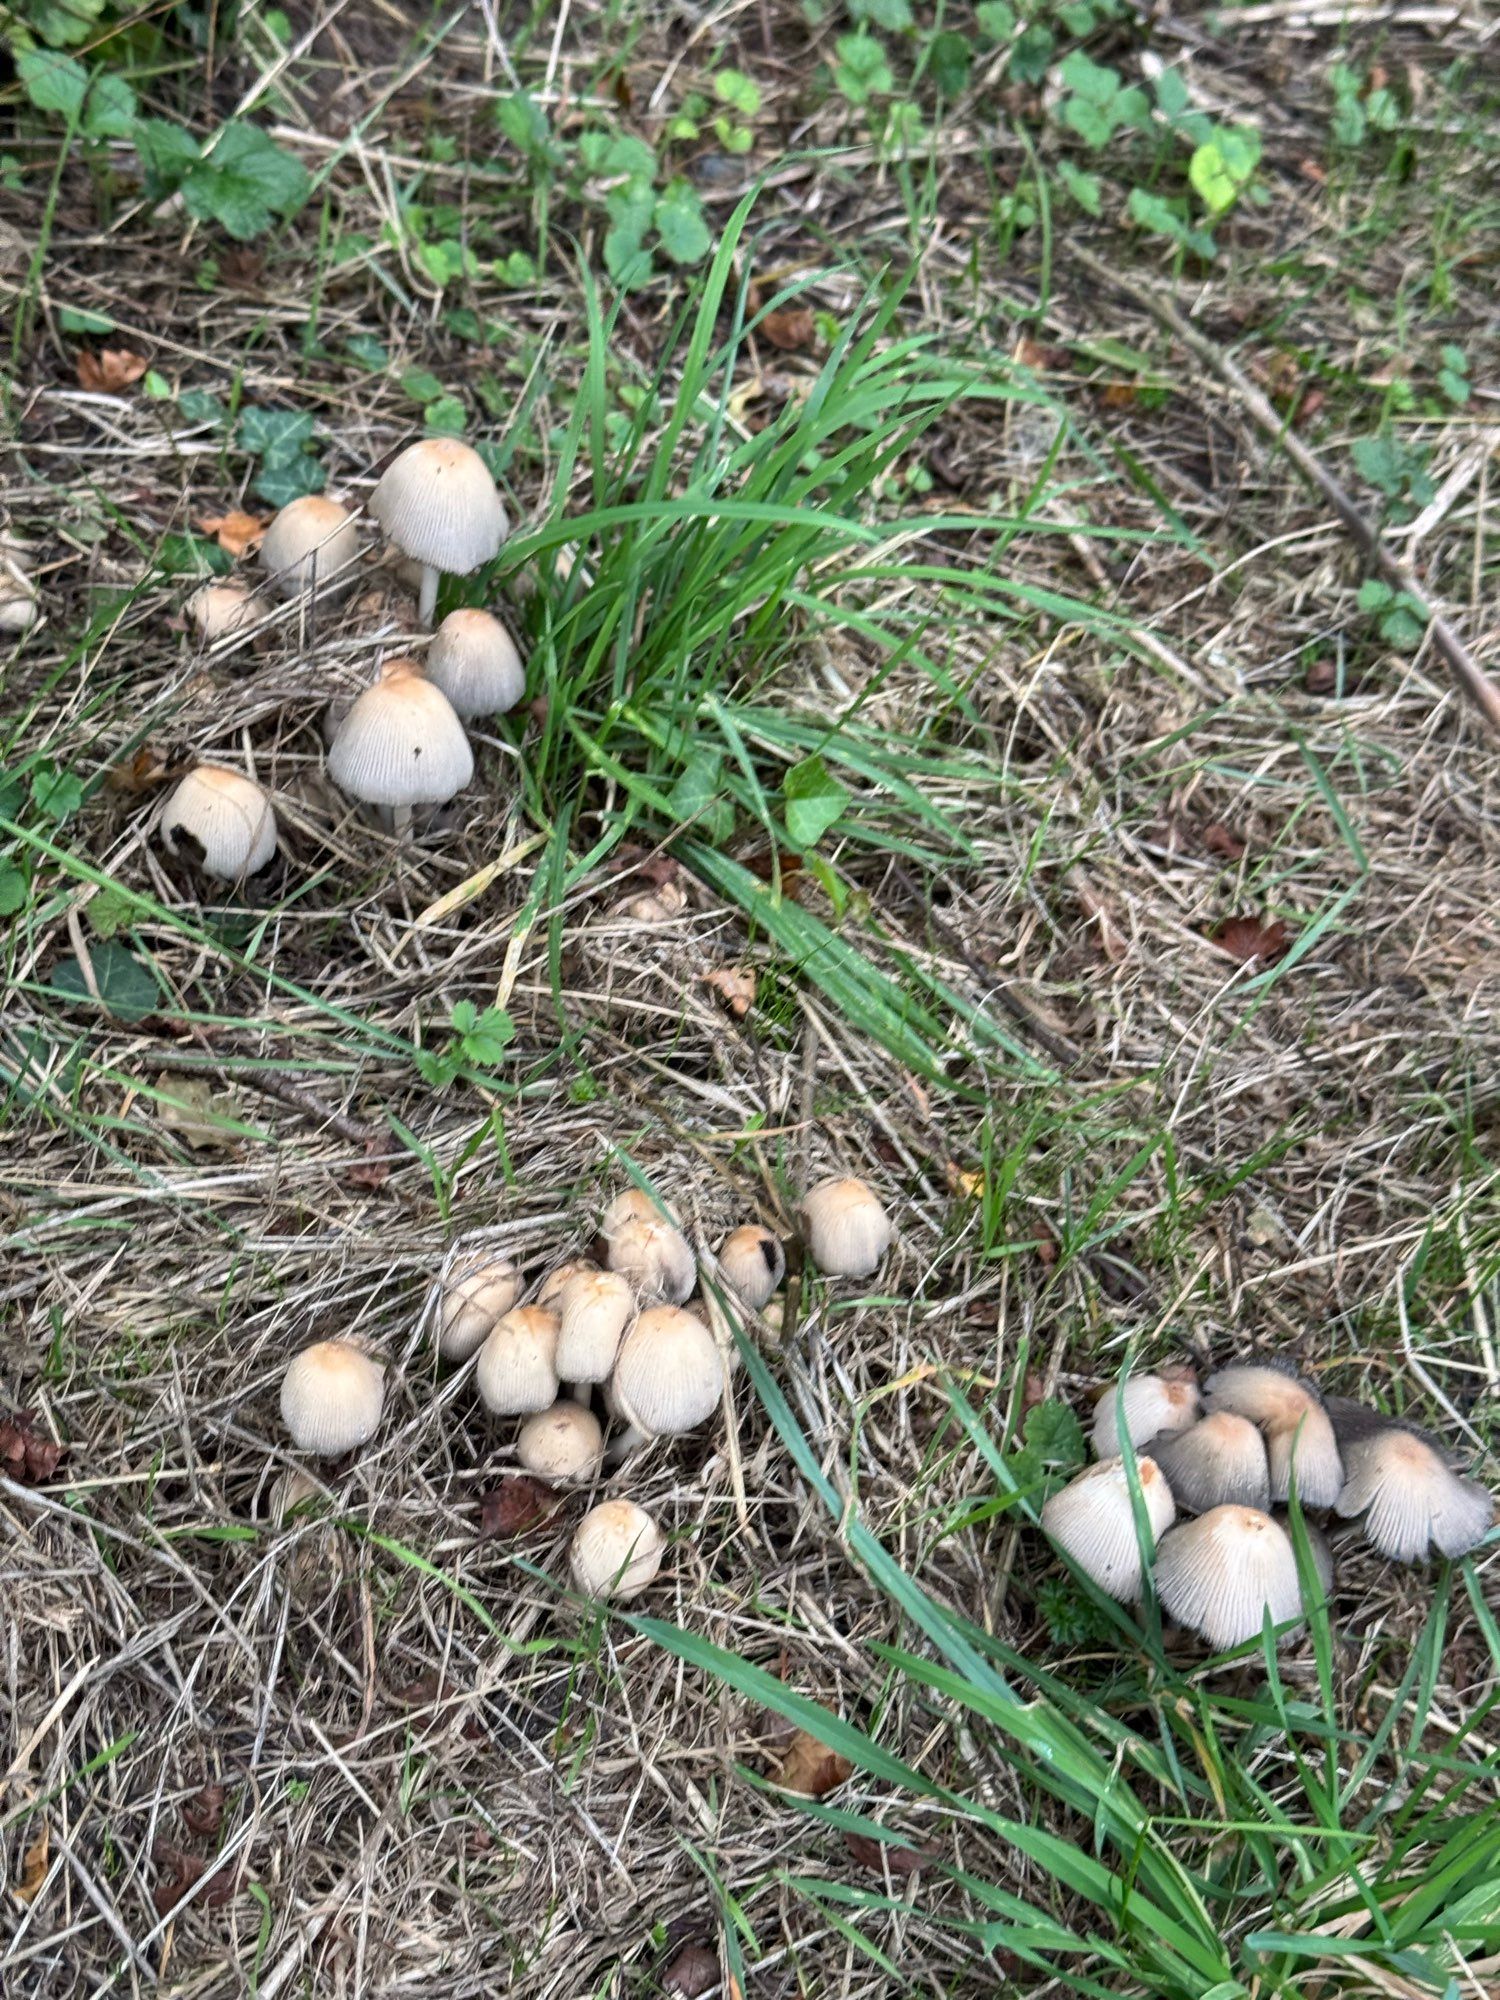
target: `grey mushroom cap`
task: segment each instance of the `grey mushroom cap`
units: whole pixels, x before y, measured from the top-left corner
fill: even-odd
[[[462,725],[446,697],[406,660],[388,662],[378,681],[357,698],[339,725],[328,752],[327,766],[330,778],[346,795],[368,805],[399,807],[444,803],[471,782],[474,768],[472,751]]]
[[[430,568],[457,575],[467,574],[494,558],[506,539],[509,524],[491,473],[477,451],[455,438],[428,438],[408,447],[388,467],[370,496],[369,511],[400,551]]]
[[[1316,1388],[1289,1369],[1272,1362],[1236,1364],[1217,1372],[1206,1381],[1203,1394],[1209,1411],[1229,1411],[1259,1425],[1266,1439],[1272,1501],[1288,1499],[1294,1474],[1301,1504],[1316,1508],[1332,1507],[1344,1484],[1343,1466],[1332,1423]]]
[[[309,587],[328,588],[346,573],[361,552],[358,526],[343,505],[320,495],[306,495],[289,502],[276,514],[260,544],[259,560],[283,595],[294,596]]]
[[[241,774],[215,765],[202,765],[189,772],[166,801],[160,824],[161,837],[169,852],[191,860],[217,879],[237,882],[267,866],[277,849],[277,824],[271,803],[258,784]]]
[[[1107,1389],[1097,1404],[1091,1439],[1096,1456],[1102,1459],[1120,1455],[1119,1419],[1122,1403],[1126,1431],[1133,1448],[1139,1449],[1157,1437],[1176,1434],[1196,1421],[1201,1403],[1196,1381],[1169,1379],[1153,1374],[1140,1374]]]
[[[378,1427],[384,1399],[384,1368],[350,1342],[324,1341],[309,1346],[292,1359],[283,1378],[280,1400],[281,1417],[297,1448],[324,1457],[339,1457],[368,1441]]]
[[[1295,1552],[1286,1531],[1264,1511],[1226,1504],[1165,1534],[1157,1551],[1154,1580],[1163,1609],[1180,1624],[1190,1627],[1218,1651],[1236,1647],[1260,1635],[1266,1613],[1278,1627],[1300,1618],[1303,1608]]]
[[[1041,1514],[1041,1528],[1102,1591],[1122,1602],[1140,1596],[1143,1568],[1132,1495],[1123,1458],[1097,1461],[1047,1500]],[[1136,1459],[1137,1477],[1146,1515],[1148,1551],[1175,1520],[1175,1506],[1168,1482],[1151,1457]]]
[[[445,693],[458,716],[464,719],[508,712],[520,702],[525,692],[525,672],[519,652],[503,622],[483,609],[457,609],[439,624],[426,657],[426,676]]]
[[[1200,1515],[1226,1503],[1266,1510],[1270,1504],[1270,1478],[1266,1445],[1259,1430],[1249,1420],[1221,1410],[1173,1436],[1154,1439],[1150,1450],[1166,1475],[1179,1506],[1187,1512]]]
[[[1494,1498],[1482,1484],[1454,1473],[1437,1449],[1417,1431],[1403,1426],[1392,1426],[1348,1445],[1345,1455],[1347,1480],[1337,1499],[1336,1511],[1344,1519],[1365,1515],[1365,1535],[1372,1545],[1394,1562],[1410,1563],[1425,1560],[1433,1552],[1456,1559],[1476,1548],[1490,1530],[1496,1516]]]

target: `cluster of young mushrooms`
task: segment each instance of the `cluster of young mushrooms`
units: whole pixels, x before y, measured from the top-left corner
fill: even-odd
[[[475,761],[464,723],[516,707],[525,692],[525,668],[503,621],[487,610],[465,608],[448,614],[434,632],[422,665],[407,656],[385,659],[374,682],[331,719],[326,766],[333,782],[395,834],[408,830],[415,809],[444,805],[471,781]],[[395,458],[372,491],[367,510],[405,561],[402,568],[419,590],[419,619],[430,625],[440,574],[469,574],[497,556],[509,530],[504,506],[484,459],[466,443],[446,436],[414,443]],[[160,826],[165,847],[218,879],[238,884],[267,865],[277,849],[277,827],[271,799],[251,777],[212,763],[199,765],[184,778],[165,803]],[[287,598],[333,596],[350,583],[363,548],[357,520],[337,501],[315,495],[295,499],[277,513],[260,543],[259,560],[273,588]],[[232,580],[205,584],[188,603],[188,616],[205,640],[246,628],[255,615],[248,585]]]
[[[521,1420],[514,1443],[523,1470],[553,1486],[583,1487],[648,1439],[677,1437],[704,1423],[719,1409],[738,1351],[712,1284],[699,1291],[699,1257],[674,1220],[643,1190],[631,1188],[611,1202],[600,1219],[598,1262],[578,1258],[550,1269],[525,1301],[526,1280],[510,1258],[481,1250],[458,1263],[433,1299],[437,1351],[447,1363],[473,1363],[473,1381],[486,1408],[496,1417]],[[351,1341],[329,1340],[305,1348],[288,1364],[281,1390],[281,1415],[297,1449],[317,1457],[338,1458],[368,1442],[379,1426],[386,1391],[384,1366]],[[651,1584],[662,1562],[665,1540],[653,1516],[631,1499],[617,1496],[594,1506],[577,1526],[569,1553],[574,1586],[587,1597],[634,1598]],[[860,1179],[835,1175],[816,1184],[801,1201],[799,1217],[807,1254],[826,1277],[865,1278],[875,1271],[891,1243],[891,1223],[876,1194]],[[718,1247],[710,1277],[753,1315],[766,1315],[787,1270],[783,1245],[772,1231],[755,1222],[732,1229]]]
[[[1300,1507],[1363,1520],[1366,1540],[1387,1559],[1402,1563],[1465,1555],[1485,1537],[1495,1516],[1494,1499],[1481,1484],[1456,1472],[1438,1443],[1411,1422],[1386,1416],[1349,1399],[1329,1397],[1279,1362],[1232,1365],[1208,1377],[1201,1392],[1189,1368],[1132,1376],[1107,1390],[1096,1407],[1091,1441],[1098,1461],[1047,1500],[1040,1519],[1044,1532],[1100,1589],[1123,1603],[1140,1597],[1147,1562],[1163,1612],[1222,1652],[1259,1637],[1266,1617],[1288,1637],[1307,1609],[1292,1534],[1283,1509],[1295,1487]],[[1319,1527],[1304,1519],[1310,1550],[1325,1600],[1333,1586],[1333,1555]]]

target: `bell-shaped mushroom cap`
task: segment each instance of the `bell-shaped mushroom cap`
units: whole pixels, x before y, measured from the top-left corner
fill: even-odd
[[[163,812],[159,830],[169,853],[190,860],[213,877],[237,882],[265,867],[275,853],[278,829],[270,801],[255,782],[235,771],[204,764],[191,771],[170,795]]]
[[[625,1601],[640,1595],[659,1573],[665,1544],[655,1520],[643,1509],[627,1499],[606,1500],[583,1517],[570,1547],[570,1566],[576,1588],[585,1596]]]
[[[711,1331],[697,1317],[670,1305],[643,1310],[620,1345],[612,1381],[615,1403],[627,1421],[646,1434],[677,1435],[707,1420],[719,1408],[724,1382],[723,1361]]]
[[[1102,1459],[1121,1455],[1118,1414],[1123,1403],[1125,1426],[1132,1446],[1138,1449],[1157,1437],[1174,1435],[1195,1422],[1201,1405],[1196,1381],[1171,1379],[1152,1374],[1135,1375],[1105,1391],[1096,1408],[1091,1440],[1096,1456]]]
[[[1200,1633],[1217,1651],[1235,1647],[1259,1635],[1266,1611],[1277,1626],[1300,1617],[1302,1604],[1295,1552],[1287,1534],[1267,1513],[1243,1506],[1220,1506],[1164,1536],[1157,1551],[1154,1581],[1163,1608],[1176,1621]]]
[[[1259,1431],[1249,1420],[1227,1411],[1216,1412],[1174,1436],[1157,1438],[1151,1450],[1166,1476],[1178,1505],[1189,1513],[1202,1514],[1227,1503],[1264,1510],[1270,1506],[1270,1483],[1266,1445]]]
[[[427,655],[426,676],[445,693],[460,718],[508,712],[520,702],[525,693],[525,673],[517,647],[502,621],[483,609],[458,609],[449,614],[437,628]]]
[[[354,701],[332,740],[327,761],[329,775],[342,792],[363,803],[388,807],[443,803],[465,787],[473,776],[473,755],[463,728],[448,699],[406,659],[387,662],[378,680]]]
[[[305,495],[290,502],[277,513],[260,544],[259,559],[283,595],[293,596],[310,587],[326,588],[359,556],[360,542],[357,525],[343,506],[320,495]]]
[[[810,1251],[817,1268],[828,1276],[858,1278],[873,1275],[891,1243],[891,1222],[877,1197],[864,1182],[854,1177],[832,1176],[816,1184],[805,1196],[800,1207]]]
[[[507,517],[493,478],[478,452],[455,438],[433,437],[409,446],[390,464],[368,501],[370,513],[402,552],[433,569],[456,575],[471,572],[497,554],[507,535]]]
[[[529,1472],[544,1480],[565,1481],[588,1478],[601,1462],[603,1450],[602,1428],[591,1411],[568,1399],[529,1418],[518,1434],[517,1451],[520,1464]]]
[[[601,1221],[608,1267],[626,1277],[644,1300],[664,1299],[679,1305],[691,1295],[697,1280],[696,1258],[688,1241],[642,1190],[630,1189],[610,1203]]]
[[[758,1312],[768,1303],[785,1275],[785,1256],[781,1243],[769,1229],[757,1224],[741,1226],[730,1233],[719,1248],[718,1259],[725,1279],[747,1306]]]
[[[1142,1560],[1126,1467],[1122,1457],[1100,1461],[1087,1469],[1044,1503],[1041,1519],[1043,1531],[1106,1593],[1122,1602],[1135,1599],[1141,1591]],[[1166,1479],[1151,1457],[1140,1457],[1135,1463],[1152,1546],[1176,1517],[1173,1498]]]
[[[550,1269],[539,1282],[534,1302],[555,1312],[559,1309],[562,1294],[574,1277],[596,1271],[598,1267],[587,1259],[572,1259]]]
[[[635,1311],[635,1295],[628,1281],[618,1273],[588,1269],[573,1276],[562,1289],[556,1305],[560,1318],[556,1363],[559,1379],[572,1383],[606,1381],[614,1366],[622,1336]]]
[[[1332,1506],[1343,1486],[1343,1468],[1332,1425],[1315,1388],[1290,1370],[1269,1364],[1238,1364],[1216,1372],[1205,1384],[1205,1399],[1210,1411],[1229,1411],[1259,1425],[1266,1437],[1272,1500],[1281,1501],[1289,1497],[1293,1468],[1302,1505],[1319,1508]]]
[[[282,1419],[297,1448],[324,1457],[337,1457],[367,1442],[378,1426],[384,1401],[384,1367],[352,1344],[337,1340],[314,1343],[296,1355],[289,1364],[282,1382],[280,1401]]]
[[[555,1364],[558,1323],[555,1314],[536,1306],[515,1307],[495,1322],[480,1348],[475,1380],[482,1400],[494,1414],[523,1415],[545,1410],[557,1399],[559,1384]]]
[[[1424,1560],[1434,1548],[1445,1557],[1458,1558],[1480,1544],[1495,1519],[1493,1496],[1476,1481],[1458,1476],[1423,1436],[1403,1426],[1393,1426],[1350,1444],[1346,1451],[1347,1480],[1336,1502],[1336,1511],[1344,1519],[1365,1514],[1365,1535],[1374,1547],[1393,1561],[1406,1563]]]
[[[450,1361],[464,1361],[479,1348],[498,1319],[510,1311],[521,1293],[521,1276],[508,1258],[483,1251],[459,1264],[449,1276],[443,1290],[437,1343],[440,1355]]]
[[[1303,1525],[1308,1541],[1314,1569],[1318,1577],[1325,1600],[1332,1595],[1335,1578],[1333,1554],[1328,1538],[1312,1520],[1304,1516]],[[1295,1551],[1295,1540],[1289,1514],[1285,1509],[1276,1509],[1271,1516],[1292,1542]],[[1304,1609],[1308,1603],[1304,1592]]]
[[[1211,1374],[1204,1386],[1204,1396],[1209,1409],[1229,1410],[1267,1429],[1293,1428],[1309,1407],[1321,1407],[1317,1390],[1288,1367],[1266,1362],[1234,1364]]]
[[[209,582],[193,593],[185,607],[186,616],[200,638],[207,643],[247,627],[253,620],[253,600],[246,586],[238,581]]]

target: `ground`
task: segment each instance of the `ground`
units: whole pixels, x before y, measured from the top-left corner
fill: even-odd
[[[43,615],[5,660],[0,1392],[2,1988],[7,1995],[567,1995],[991,1993],[1482,1995],[1500,1966],[1494,1560],[1397,1571],[1340,1527],[1332,1603],[1281,1650],[1218,1667],[1149,1614],[1111,1619],[1064,1578],[1032,1523],[1096,1391],[1121,1366],[1275,1351],[1329,1387],[1417,1417],[1480,1467],[1496,1426],[1499,761],[1424,630],[1218,374],[1152,308],[1173,301],[1335,474],[1493,668],[1497,31],[1477,7],[1271,5],[1137,16],[1123,5],[655,7],[126,11],[28,4],[8,17],[0,272],[10,318],[1,527]],[[517,1525],[512,1442],[429,1340],[441,1273],[478,1243],[542,1272],[591,1246],[601,1206],[636,1176],[661,1192],[702,1250],[757,1216],[794,1244],[781,1327],[749,1323],[729,1418],[611,1472],[669,1534],[660,1582],[614,1613],[569,1597],[565,1548],[582,1499]],[[406,837],[366,826],[323,776],[324,719],[414,627],[415,605],[372,541],[355,591],[312,616],[261,591],[253,629],[200,647],[183,605],[211,568],[261,579],[244,539],[282,501],[320,484],[352,506],[423,426],[483,443],[514,519],[506,552],[443,599],[498,604],[527,652],[527,703],[477,733],[477,782]],[[382,1429],[296,1507],[277,1387],[290,1352],[333,1334],[365,1341],[388,1368]],[[243,893],[217,893],[156,838],[162,795],[193,757],[251,770],[274,795],[280,854]],[[795,1253],[797,1198],[832,1170],[862,1174],[890,1207],[897,1241],[874,1282],[822,1281]]]

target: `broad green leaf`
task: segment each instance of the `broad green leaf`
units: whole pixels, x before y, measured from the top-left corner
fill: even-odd
[[[89,80],[88,71],[75,58],[49,50],[30,50],[18,56],[15,63],[16,73],[33,105],[40,110],[76,120],[81,114]]]
[[[754,81],[738,69],[729,68],[716,73],[714,80],[714,91],[719,100],[746,119],[755,116],[761,105],[761,91]]]
[[[712,236],[704,217],[701,201],[697,193],[687,181],[679,178],[671,182],[656,202],[654,214],[655,225],[664,251],[677,264],[699,263],[712,248]]]
[[[0,916],[8,917],[14,915],[24,907],[28,899],[29,887],[26,876],[15,864],[0,858]]]
[[[275,144],[264,131],[243,121],[232,121],[223,128],[206,156],[191,168],[183,182],[183,200],[192,215],[217,221],[235,238],[245,241],[267,230],[277,215],[286,215],[304,199],[310,183],[306,170],[294,156]]]
[[[108,1013],[124,1021],[134,1022],[153,1012],[161,1002],[156,978],[145,963],[118,941],[104,941],[90,952],[90,963],[98,993]],[[92,1002],[89,984],[77,959],[71,956],[57,964],[49,990],[71,1002]]]
[[[461,399],[453,395],[443,395],[434,399],[425,406],[423,414],[427,431],[443,435],[461,436],[467,428],[468,419],[466,409]]]
[[[107,0],[26,0],[23,12],[25,25],[34,36],[51,47],[74,46],[87,40],[104,8]]]
[[[133,132],[138,110],[136,95],[122,77],[100,71],[95,76],[86,98],[82,128],[89,136],[100,137],[114,136],[129,137]]]
[[[103,313],[63,307],[58,311],[58,322],[61,332],[72,335],[89,334],[93,335],[109,333],[115,330],[117,322]]]
[[[1102,187],[1099,177],[1087,172],[1065,159],[1058,159],[1057,170],[1060,179],[1072,197],[1085,212],[1096,217],[1101,213]]]
[[[176,188],[200,160],[200,148],[190,134],[173,122],[158,118],[147,118],[136,121],[131,136],[146,175],[150,190],[158,195]]]
[[[315,421],[309,412],[262,408],[251,405],[242,410],[236,438],[241,449],[263,459],[267,465],[284,464],[300,456],[313,437]]]
[[[851,104],[864,105],[874,97],[890,94],[895,85],[894,75],[889,66],[882,42],[862,29],[858,34],[840,36],[836,42],[836,81],[841,92]]]
[[[975,11],[981,33],[990,40],[997,43],[1008,42],[1015,34],[1017,23],[1015,11],[1007,0],[981,0]]]
[[[60,822],[75,813],[83,801],[84,789],[81,781],[70,771],[44,764],[32,773],[30,794],[33,805],[48,818]]]
[[[913,18],[909,0],[848,0],[850,14],[857,20],[866,21],[889,32],[900,32],[912,27]]]
[[[355,333],[346,340],[346,350],[354,361],[368,370],[377,371],[385,368],[389,362],[389,352],[383,342],[373,335],[362,333]]]
[[[815,755],[803,760],[788,771],[783,782],[783,799],[787,830],[793,845],[799,848],[813,848],[840,817],[851,795],[847,788],[830,773],[822,757]]]
[[[402,390],[412,401],[424,404],[433,400],[445,393],[445,386],[438,376],[427,369],[418,367],[404,371],[399,378]]]
[[[958,96],[967,85],[972,67],[972,52],[967,38],[954,30],[944,30],[933,37],[928,50],[928,72],[939,95],[949,99]]]
[[[327,472],[323,464],[310,453],[299,453],[290,457],[264,461],[252,488],[253,492],[272,506],[280,508],[301,497],[322,491],[326,484]]]

